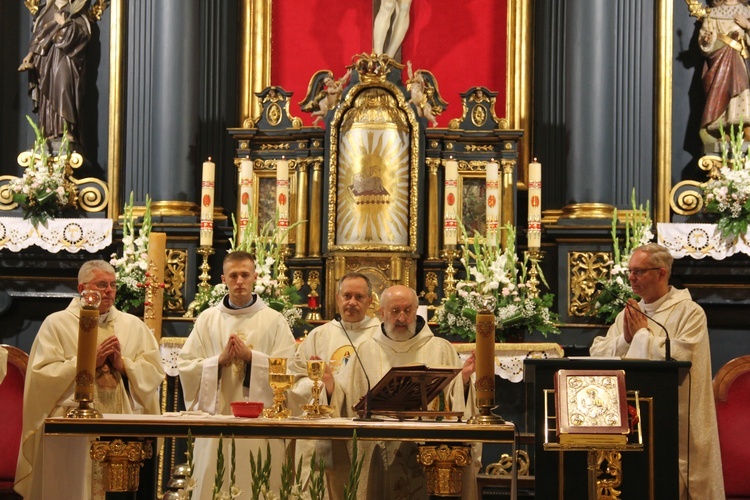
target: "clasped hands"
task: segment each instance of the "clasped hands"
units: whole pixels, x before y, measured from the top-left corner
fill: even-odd
[[[103,364],[109,360],[110,365],[121,374],[125,374],[125,369],[122,357],[121,350],[118,338],[113,335],[106,339],[97,347],[96,364],[96,369],[101,368]]]
[[[250,349],[239,336],[235,334],[231,334],[225,348],[219,356],[218,362],[220,366],[227,366],[237,360],[250,364],[252,360],[252,352]]]
[[[634,336],[637,331],[642,328],[648,328],[648,324],[647,319],[644,314],[640,311],[639,305],[637,301],[631,298],[627,301],[624,313],[623,324],[623,334],[624,338],[629,345],[632,341]]]

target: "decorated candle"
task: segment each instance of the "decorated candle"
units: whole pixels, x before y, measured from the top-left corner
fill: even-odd
[[[240,208],[239,221],[239,242],[242,242],[245,234],[245,230],[249,222],[253,192],[253,165],[250,159],[243,159],[241,162],[239,180]]]
[[[289,214],[289,170],[288,161],[283,159],[278,161],[276,166],[277,182],[277,190],[276,188],[278,215],[279,213],[278,226],[279,244],[288,244]]]
[[[445,171],[444,210],[444,246],[456,245],[458,240],[457,209],[458,197],[458,163],[452,158],[446,162]]]
[[[213,223],[214,201],[215,169],[215,164],[209,156],[209,160],[203,163],[202,178],[200,226],[200,246],[212,246],[213,238]]]
[[[96,354],[98,341],[99,306],[102,298],[98,291],[84,290],[81,296],[81,306],[79,318],[79,324],[74,397],[76,401],[93,402],[94,398],[94,383],[96,368]]]
[[[498,227],[500,210],[499,195],[499,181],[498,164],[492,160],[486,167],[486,238],[489,245],[496,246],[498,242]]]
[[[542,214],[541,203],[541,190],[542,186],[541,171],[541,164],[535,160],[529,164],[528,189],[528,231],[527,235],[529,250],[541,248],[541,218]]]
[[[491,312],[485,311],[479,311],[476,316],[476,349],[475,353],[476,371],[476,403],[478,407],[494,406],[495,388],[495,316]]]

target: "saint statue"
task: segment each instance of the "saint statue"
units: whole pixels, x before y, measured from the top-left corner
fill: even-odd
[[[698,40],[700,48],[706,58],[702,79],[706,97],[706,102],[701,122],[701,128],[716,138],[720,127],[724,128],[727,134],[730,126],[744,125],[746,140],[750,139],[750,74],[748,65],[750,37],[750,7],[747,0],[714,0],[708,15],[702,19]]]
[[[67,128],[69,142],[78,142],[78,132],[84,83],[85,50],[91,38],[91,25],[83,9],[87,0],[55,0],[46,3],[33,22],[29,52],[24,58],[18,71],[29,71],[29,94],[33,102],[35,112],[39,113],[39,124],[46,138],[60,138]]]

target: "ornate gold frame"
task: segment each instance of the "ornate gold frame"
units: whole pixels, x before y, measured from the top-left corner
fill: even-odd
[[[403,94],[397,86],[387,80],[355,84],[349,91],[344,99],[337,108],[330,123],[329,185],[328,202],[329,209],[328,218],[327,243],[330,251],[373,251],[416,252],[417,242],[418,185],[419,169],[419,125],[412,109],[405,99]],[[408,245],[337,245],[335,239],[336,235],[335,224],[337,213],[337,179],[339,155],[339,126],[346,112],[353,108],[356,97],[364,91],[381,88],[393,95],[397,103],[398,108],[405,113],[411,128],[410,132],[409,157],[410,168],[409,193],[409,226]]]

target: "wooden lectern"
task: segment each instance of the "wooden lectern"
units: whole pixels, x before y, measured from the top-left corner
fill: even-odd
[[[554,499],[559,498],[587,498],[587,452],[566,453],[544,450],[544,406],[545,390],[554,389],[555,374],[560,370],[624,370],[628,390],[639,391],[643,429],[643,452],[622,454],[623,473],[622,498],[632,498],[657,500],[679,498],[678,439],[679,435],[678,400],[679,387],[691,366],[690,362],[605,359],[593,358],[525,359],[524,381],[533,385],[535,432],[535,454],[536,498]]]
[[[438,417],[456,417],[460,420],[464,412],[449,412],[437,410],[430,410],[429,403],[461,372],[461,368],[445,367],[428,367],[422,364],[392,367],[370,391],[369,408],[372,414],[378,415],[385,415],[401,419],[405,418]],[[354,407],[360,416],[364,415],[367,409],[367,393]]]

